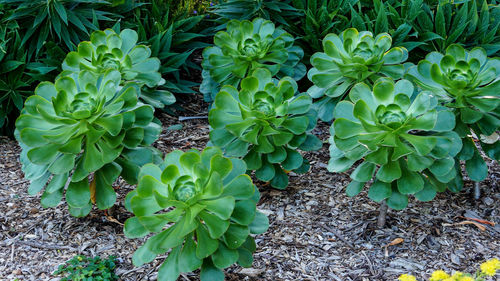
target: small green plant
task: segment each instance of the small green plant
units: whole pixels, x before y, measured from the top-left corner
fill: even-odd
[[[137,87],[131,84],[124,87],[120,86],[121,76],[117,70],[109,70],[97,77],[93,72],[83,71],[60,77],[55,83],[43,82],[35,89],[35,94],[27,99],[20,116],[16,122],[16,137],[23,149],[20,158],[25,177],[31,181],[28,191],[32,196],[46,187],[40,202],[45,207],[55,207],[62,198],[68,178],[72,181],[67,185],[66,198],[70,213],[74,216],[85,216],[90,212],[93,202],[100,209],[107,209],[115,203],[116,195],[112,184],[122,172],[125,178],[133,183],[141,165],[152,161],[159,152],[149,147],[158,137],[162,127],[153,121],[153,108],[138,101]]]
[[[478,137],[479,143],[488,156],[496,160],[500,160],[500,143],[497,131],[500,127],[500,58],[488,58],[484,49],[480,48],[475,48],[467,52],[463,47],[453,44],[447,48],[445,54],[434,52],[427,55],[425,60],[420,61],[417,66],[410,68],[407,76],[422,88],[431,92],[438,97],[443,104],[454,111],[456,118],[456,124],[455,131],[462,137],[463,147],[457,157],[461,160],[466,161],[466,168],[468,176],[474,181],[482,181],[487,177],[488,171],[487,166],[475,144],[471,136],[471,131]],[[457,172],[461,173],[461,169],[457,168]]]
[[[309,70],[308,77],[314,84],[307,92],[314,98],[319,98],[315,105],[318,109],[318,117],[325,121],[332,121],[335,107],[356,83],[363,82],[372,85],[379,77],[390,77],[394,79],[399,79],[403,77],[405,69],[402,63],[409,57],[406,49],[402,47],[391,48],[392,39],[389,34],[383,33],[373,37],[372,33],[365,31],[359,32],[353,28],[349,28],[339,35],[333,34],[327,35],[323,40],[324,53],[316,53],[311,58],[311,64],[315,67]]]
[[[110,256],[106,259],[102,259],[98,256],[91,258],[82,255],[78,255],[65,263],[60,265],[53,275],[63,277],[59,280],[64,281],[113,281],[118,280],[118,276],[114,272],[116,265],[116,257]]]
[[[158,280],[175,281],[181,273],[193,271],[201,267],[201,280],[223,281],[224,277],[223,269],[237,262],[240,266],[251,267],[253,260],[252,253],[257,249],[254,240],[250,234],[260,234],[268,229],[268,218],[256,210],[256,205],[260,197],[258,190],[253,184],[249,176],[245,174],[246,164],[240,159],[224,157],[220,149],[209,147],[200,152],[194,149],[187,152],[174,151],[166,155],[162,165],[146,164],[140,171],[138,188],[127,195],[125,205],[135,216],[125,222],[124,232],[127,237],[132,238],[142,237],[150,233],[157,233],[146,241],[133,255],[133,263],[137,266],[153,261],[157,255],[161,255],[171,250],[158,272]]]
[[[214,38],[215,46],[206,48],[203,52],[202,73],[203,81],[199,89],[205,96],[206,101],[212,101],[222,86],[227,85],[238,87],[241,80],[248,76],[257,68],[265,68],[278,77],[290,76],[295,80],[300,80],[306,73],[305,65],[299,62],[303,56],[303,50],[299,47],[294,45],[294,38],[280,28],[276,28],[272,22],[261,18],[256,18],[251,22],[247,20],[242,21],[232,20],[227,25],[227,31],[219,31]]]
[[[434,271],[428,281],[483,281],[490,280],[489,276],[490,277],[494,277],[499,269],[500,271],[500,261],[496,257],[481,264],[479,269],[476,273],[472,274],[459,272],[455,272],[453,275],[449,275],[449,274],[442,270],[438,270]],[[417,281],[416,277],[412,275],[407,274],[403,274],[397,279],[400,281]]]
[[[395,83],[389,78],[381,78],[375,82],[373,88],[363,83],[356,84],[349,94],[349,99],[339,103],[335,111],[335,120],[331,128],[329,170],[333,172],[343,172],[352,167],[355,162],[363,160],[350,175],[352,180],[346,189],[347,196],[354,196],[359,194],[367,183],[375,177],[368,191],[368,198],[378,202],[385,200],[388,206],[397,210],[404,209],[408,203],[408,195],[414,195],[418,200],[425,201],[433,200],[437,192],[443,192],[451,185],[456,176],[454,156],[461,150],[461,142],[459,137],[453,130],[455,124],[453,113],[445,108],[438,106],[437,98],[427,92],[415,93],[413,85],[408,80],[401,80]]]
[[[216,97],[213,109],[209,113],[209,121],[213,129],[210,133],[210,139],[213,144],[222,148],[227,156],[243,157],[249,170],[255,170],[257,178],[264,181],[270,181],[273,187],[283,189],[288,185],[287,171],[292,171],[303,174],[309,170],[309,163],[297,150],[311,151],[321,148],[322,142],[310,132],[316,126],[316,114],[311,109],[312,101],[310,97],[304,94],[296,96],[297,84],[292,78],[286,77],[280,80],[273,80],[270,72],[265,69],[257,69],[253,74],[242,81],[240,91],[231,86],[224,86]]]

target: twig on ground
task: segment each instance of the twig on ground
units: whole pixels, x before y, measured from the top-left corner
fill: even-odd
[[[179,116],[179,121],[182,121],[196,119],[208,119],[208,116],[204,115],[205,116]]]
[[[353,245],[344,238],[342,234],[341,234],[337,231],[326,225],[322,224],[320,224],[320,226],[329,232],[330,232],[340,240],[346,244],[346,245],[352,249],[355,249],[354,245]]]
[[[12,244],[11,247],[11,254],[10,259],[12,263],[14,260],[15,245],[16,244]]]
[[[374,270],[373,267],[373,266],[370,260],[366,254],[365,251],[362,251],[362,253],[366,259],[369,267],[369,270],[372,276],[375,276],[376,275]]]
[[[77,250],[73,247],[61,245],[44,244],[32,241],[14,240],[12,244],[12,245],[17,244],[28,246],[36,248],[54,250],[64,250],[75,251]],[[11,243],[7,242],[1,241],[0,246],[5,246]]]

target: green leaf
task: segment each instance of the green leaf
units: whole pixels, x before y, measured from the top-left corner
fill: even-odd
[[[232,196],[236,200],[244,200],[250,198],[254,194],[255,188],[252,181],[248,175],[240,175],[236,177],[229,183],[224,187],[223,194],[225,196]]]
[[[391,184],[376,180],[371,186],[368,192],[368,197],[373,200],[377,202],[381,202],[381,201],[390,197],[392,193],[392,191]]]
[[[434,175],[438,176],[442,176],[450,172],[454,166],[454,159],[451,157],[446,157],[448,158],[439,159],[435,161],[434,162],[429,168],[429,169]]]
[[[466,170],[468,175],[470,179],[474,181],[479,182],[483,180],[487,177],[488,172],[488,168],[485,162],[480,155],[477,150],[475,148],[473,157],[469,160],[466,161]]]
[[[203,201],[201,202],[206,206],[206,210],[208,210],[219,217],[220,218],[224,220],[228,220],[231,215],[235,206],[235,200],[233,197],[227,196],[228,197],[224,197],[213,200],[209,200]]]
[[[84,178],[84,180],[77,182],[70,182],[67,189],[66,194],[66,200],[68,204],[72,207],[84,207],[88,205],[90,201],[90,190],[88,180]]]
[[[237,261],[239,256],[237,250],[229,249],[222,244],[221,243],[218,249],[212,256],[212,260],[214,264],[217,268],[224,268],[228,267]]]
[[[139,217],[131,217],[125,221],[124,228],[124,233],[126,237],[131,238],[137,238],[142,237],[148,234],[149,234],[149,232],[140,222],[138,218]]]
[[[266,232],[269,226],[269,220],[266,215],[262,213],[257,211],[253,221],[252,222],[249,226],[250,233],[253,234],[260,234]]]
[[[256,208],[255,203],[249,200],[244,200],[246,201],[240,201],[236,203],[233,213],[231,215],[231,219],[237,223],[241,225],[249,225],[253,220],[255,216]]]
[[[358,166],[352,173],[350,177],[354,180],[360,182],[367,182],[372,178],[376,168],[376,165],[372,163],[366,162],[364,162]]]
[[[416,198],[421,201],[426,202],[431,201],[435,197],[437,193],[430,182],[426,181],[424,185],[424,188],[418,192],[414,194],[415,198]]]
[[[303,157],[302,156],[299,152],[292,150],[287,150],[287,156],[285,160],[281,163],[283,169],[290,171],[298,168],[302,165],[303,161]]]
[[[224,239],[228,248],[232,249],[236,249],[240,247],[246,240],[250,233],[249,228],[248,226],[244,226],[235,224],[231,224],[227,231],[224,235]]]
[[[394,189],[390,197],[386,200],[388,207],[389,207],[395,210],[401,210],[405,208],[408,204],[408,198],[407,196],[402,194],[395,190]]]
[[[179,271],[182,272],[188,272],[193,271],[201,267],[203,261],[196,256],[196,244],[192,238],[191,237],[187,237],[186,241],[179,255],[178,259],[178,263]]]
[[[198,243],[197,246],[196,251],[196,255],[199,259],[203,259],[209,256],[216,251],[219,246],[219,241],[210,237],[208,232],[204,226],[203,226],[196,228],[196,235]]]
[[[208,213],[204,211],[202,211],[199,215],[202,220],[204,221],[206,226],[207,226],[210,236],[212,239],[216,239],[223,235],[227,230],[229,226],[229,222],[225,220],[223,220],[216,216]]]
[[[178,246],[171,251],[168,256],[160,267],[158,271],[158,280],[161,281],[176,281],[180,274],[179,265],[179,260],[178,262],[179,255],[181,248],[182,247]]]
[[[263,163],[262,167],[255,172],[256,177],[260,180],[263,181],[269,181],[275,177],[276,173],[275,167],[271,164],[267,163]]]
[[[391,161],[386,164],[382,166],[381,166],[376,175],[376,178],[384,182],[389,183],[393,182],[393,181],[398,179],[402,176],[402,172],[398,161]]]
[[[287,157],[287,153],[285,148],[283,147],[276,147],[276,149],[271,153],[267,155],[267,159],[269,162],[270,163],[280,163],[284,161]]]
[[[201,268],[200,275],[200,280],[203,281],[224,281],[224,272],[218,268],[214,266],[212,260],[210,259],[205,259]]]
[[[424,188],[424,181],[420,175],[418,173],[403,169],[402,174],[402,175],[397,181],[397,185],[398,191],[402,194],[414,194],[420,191]]]
[[[289,181],[288,176],[280,167],[275,166],[275,174],[271,181],[271,186],[278,189],[285,189],[288,185]]]
[[[359,182],[354,180],[350,182],[346,188],[346,194],[350,197],[351,197],[355,196],[361,192],[365,184],[365,182]]]
[[[140,247],[134,252],[132,260],[134,265],[136,266],[140,266],[146,263],[153,261],[156,256],[157,255],[148,249],[149,246],[147,241],[146,244],[145,244]]]
[[[300,149],[304,151],[313,151],[321,149],[323,145],[322,141],[314,135],[310,134],[307,134],[305,141],[299,146],[299,150]]]

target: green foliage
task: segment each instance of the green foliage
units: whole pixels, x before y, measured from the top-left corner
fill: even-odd
[[[215,46],[206,48],[203,52],[202,72],[203,80],[199,90],[204,94],[207,101],[212,101],[222,85],[238,86],[241,80],[258,68],[267,68],[274,77],[275,74],[278,78],[289,76],[296,80],[300,80],[306,74],[306,68],[300,61],[304,55],[301,48],[294,45],[294,38],[280,28],[276,28],[272,22],[258,17],[251,22],[246,20],[242,21],[233,20],[228,23],[227,31],[221,31],[216,34],[214,40]]]
[[[28,62],[26,50],[21,46],[21,36],[19,33],[19,27],[16,22],[10,22],[0,27],[0,135],[10,135],[14,127],[14,122],[23,106],[24,101],[26,97],[32,94],[32,90],[31,85],[41,80],[46,79],[47,74],[56,69],[51,61]],[[59,49],[55,48],[54,53]]]
[[[455,125],[453,113],[445,108],[439,107],[437,98],[428,92],[416,93],[412,84],[406,80],[401,80],[395,83],[389,78],[381,78],[374,83],[373,90],[365,83],[356,84],[349,94],[349,100],[341,101],[335,109],[335,120],[331,128],[330,149],[331,157],[328,168],[331,172],[342,172],[348,170],[356,161],[363,160],[351,174],[351,183],[347,186],[346,193],[350,196],[356,196],[371,179],[375,177],[367,195],[376,202],[386,200],[388,206],[397,210],[405,208],[408,203],[408,195],[413,195],[421,201],[429,201],[439,192],[445,191],[447,187],[456,191],[456,174],[454,157],[460,150],[462,145],[459,136],[452,131]]]
[[[156,87],[154,93],[149,93],[150,104],[164,97],[170,97],[170,104],[175,101],[173,94],[182,101],[183,97],[182,95],[195,93],[192,88],[200,85],[197,81],[190,81],[180,76],[185,73],[185,76],[193,76],[193,70],[199,71],[200,67],[192,61],[192,53],[196,50],[210,45],[199,41],[205,36],[195,31],[204,16],[174,16],[174,13],[170,12],[168,4],[163,2],[159,3],[155,2],[152,7],[146,6],[142,9],[135,10],[134,13],[136,20],[133,25],[137,24],[137,28],[139,36],[139,41],[146,42],[150,46],[152,56],[159,57],[161,64],[159,70],[165,80],[165,83]]]
[[[26,60],[25,55],[19,47],[20,43],[20,39],[19,34],[16,29],[6,25],[7,26],[0,26],[0,93],[0,128],[10,125],[12,117],[15,120],[16,114],[23,108],[24,97],[29,95],[29,86],[31,81],[30,77],[25,74]]]
[[[353,28],[349,28],[339,35],[333,34],[327,35],[323,41],[324,53],[316,53],[311,58],[311,64],[315,67],[309,70],[308,77],[314,84],[308,91],[312,98],[320,98],[315,104],[318,110],[319,119],[330,122],[333,118],[333,111],[336,105],[349,91],[355,83],[362,82],[371,84],[379,78],[384,76],[398,79],[403,77],[406,68],[402,64],[408,57],[407,49],[400,47],[391,48],[392,39],[390,35],[383,33],[373,37],[372,33],[365,31],[359,32]]]
[[[480,139],[480,143],[487,155],[494,159],[500,159],[500,145],[497,132],[500,126],[500,59],[496,58],[488,59],[485,49],[475,48],[467,52],[463,47],[453,44],[448,47],[445,54],[434,52],[427,55],[425,60],[420,61],[418,65],[409,69],[408,77],[425,90],[428,90],[440,98],[443,103],[454,110],[456,117],[456,125],[455,130],[463,140],[463,148],[457,158],[466,161],[469,177],[476,182],[486,179],[488,169],[470,135],[471,129]]]
[[[298,173],[306,173],[309,169],[309,162],[303,158],[297,149],[308,151],[319,149],[322,145],[321,141],[309,132],[316,126],[316,114],[310,110],[312,99],[306,95],[295,96],[297,89],[297,84],[291,77],[285,77],[279,81],[273,80],[270,72],[265,69],[256,69],[252,75],[242,80],[240,92],[232,86],[224,86],[216,97],[213,108],[209,113],[209,122],[213,129],[210,133],[210,138],[214,145],[222,147],[227,156],[243,157],[249,170],[256,170],[256,177],[261,180],[270,182],[273,187],[283,189],[288,185],[288,178],[286,171],[294,171]]]
[[[136,87],[132,84],[120,86],[121,76],[118,71],[110,69],[97,77],[94,72],[85,71],[77,72],[60,77],[55,83],[43,82],[35,89],[35,94],[27,99],[20,116],[16,122],[16,136],[23,150],[20,157],[25,178],[31,181],[28,192],[33,195],[39,192],[46,186],[41,202],[44,207],[55,207],[62,198],[67,181],[71,180],[67,187],[66,198],[70,213],[74,216],[84,216],[89,213],[93,202],[100,209],[107,209],[115,203],[116,195],[111,185],[122,172],[126,180],[133,182],[141,164],[152,162],[157,153],[149,147],[158,137],[162,127],[153,122],[153,107],[138,102]],[[90,184],[88,178],[93,178]]]
[[[39,53],[46,41],[63,42],[68,50],[73,50],[80,41],[88,39],[90,32],[98,29],[98,22],[111,20],[110,16],[114,16],[113,14],[102,10],[110,5],[108,1],[100,0],[58,0],[60,1],[48,0],[35,1],[29,0],[0,0],[0,4],[5,4],[5,9],[11,10],[11,14],[3,20],[6,21],[17,21],[21,27],[23,36],[21,45],[26,46],[28,57]]]
[[[428,40],[427,44],[418,47],[427,52],[435,51],[444,52],[451,45],[455,43],[459,43],[463,44],[469,48],[476,47],[482,47],[486,50],[488,55],[500,55],[500,7],[497,5],[488,5],[487,0],[471,0],[456,4],[448,1],[441,3],[434,7],[420,3],[423,1],[413,1],[421,4],[421,9],[414,21],[410,22],[414,29],[419,35],[419,37]]]
[[[223,269],[236,262],[245,267],[250,267],[253,260],[252,254],[255,250],[255,242],[251,234],[260,234],[268,229],[268,218],[255,209],[260,195],[249,176],[245,174],[246,166],[243,160],[223,157],[220,149],[209,147],[200,152],[196,150],[184,152],[178,150],[167,154],[164,161],[160,166],[148,164],[141,168],[138,188],[127,195],[126,207],[136,215],[126,221],[124,231],[128,238],[142,237],[152,232],[156,234],[150,238],[133,254],[133,263],[137,266],[153,261],[157,255],[161,255],[172,249],[158,271],[158,280],[175,281],[181,273],[193,271],[201,267],[201,280],[224,280]]]
[[[64,276],[59,280],[64,281],[113,281],[118,280],[118,276],[114,272],[116,265],[116,259],[114,256],[110,256],[106,259],[102,260],[99,256],[91,258],[82,255],[78,255],[65,263],[60,265],[53,275],[58,276]]]
[[[215,0],[178,0],[167,0],[168,4],[172,10],[172,15],[177,16],[183,14],[202,14],[207,12],[207,10],[212,4]],[[161,1],[163,0],[158,0]]]
[[[313,53],[322,51],[322,40],[328,33],[336,33],[346,28],[349,21],[347,17],[351,7],[355,5],[360,0],[293,0],[292,2],[294,7],[302,11],[304,15],[300,17],[300,22],[287,27],[291,32],[293,34],[299,38],[300,45],[306,52],[306,59],[308,59]]]
[[[287,26],[292,24],[298,17],[302,16],[301,12],[291,5],[291,0],[278,1],[272,0],[225,0],[211,8],[210,12],[216,15],[217,17],[216,21],[224,23],[230,20],[251,20],[255,18],[263,18],[267,20],[271,20],[276,23]]]
[[[151,57],[151,52],[150,48],[144,45],[136,45],[138,40],[138,36],[136,32],[130,29],[124,29],[119,35],[113,29],[107,29],[103,31],[96,31],[91,34],[90,41],[81,42],[78,46],[77,51],[69,52],[62,65],[63,72],[59,76],[64,76],[73,73],[77,73],[82,70],[86,70],[99,75],[104,73],[110,69],[116,70],[120,72],[124,83],[133,82],[141,86],[154,87],[163,82],[161,76],[158,70],[160,67],[160,60],[155,57]],[[150,95],[152,91],[141,91],[140,96],[142,100],[156,107],[162,107],[175,102],[175,98],[169,93],[156,94],[152,98]]]

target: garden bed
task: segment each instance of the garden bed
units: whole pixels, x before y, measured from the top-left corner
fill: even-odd
[[[466,211],[472,212],[484,220],[500,223],[500,168],[498,163],[490,163],[488,179],[482,182],[483,195],[479,201],[472,200],[472,182],[466,180],[464,190],[458,194],[440,193],[432,202],[422,202],[411,199],[408,207],[402,211],[389,210],[386,227],[382,229],[375,228],[379,205],[367,198],[365,192],[353,198],[346,197],[344,190],[349,181],[348,174],[334,174],[327,171],[328,147],[326,143],[320,151],[307,153],[312,165],[311,171],[304,175],[290,174],[290,184],[285,191],[275,190],[261,182],[255,182],[263,194],[258,208],[270,217],[270,229],[256,239],[258,245],[253,267],[249,269],[233,266],[226,270],[226,280],[395,280],[401,273],[412,273],[421,279],[436,269],[468,271],[474,270],[482,262],[497,255],[500,248],[500,227],[490,227],[483,231],[471,224],[460,224]],[[26,191],[29,184],[24,178],[18,159],[20,148],[14,140],[0,138],[0,280],[53,280],[52,272],[62,263],[77,254],[106,256],[115,254],[119,261],[116,272],[122,280],[156,280],[157,268],[166,256],[158,257],[155,261],[135,269],[131,262],[132,253],[143,243],[143,239],[128,239],[123,235],[122,224],[131,214],[124,209],[122,199],[133,187],[120,180],[115,185],[119,195],[117,205],[106,213],[95,209],[85,218],[75,218],[70,216],[64,202],[51,209],[43,209],[40,205],[40,196],[29,196]],[[179,122],[177,118],[162,114],[164,130],[155,146],[165,153],[177,149],[204,148],[208,140],[209,125],[206,119],[183,120],[183,129],[173,131],[164,129]],[[321,123],[313,132],[325,142],[328,137],[328,124]],[[182,275],[179,280],[199,280],[195,272]],[[389,243],[400,237],[403,242],[386,247]]]

